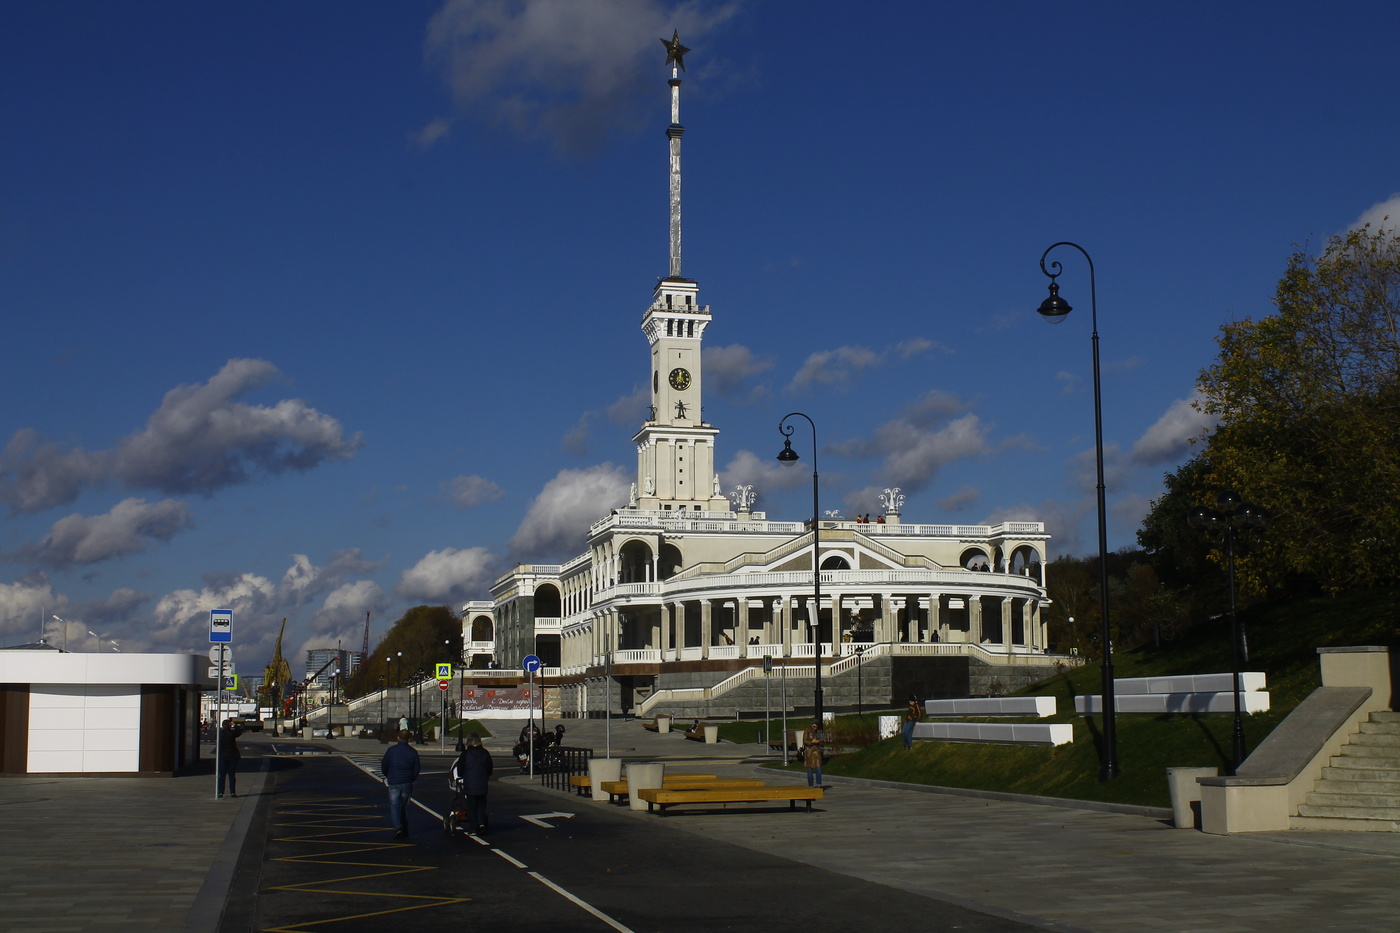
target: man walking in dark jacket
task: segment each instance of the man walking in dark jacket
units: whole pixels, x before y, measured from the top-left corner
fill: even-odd
[[[413,783],[419,775],[421,768],[419,755],[408,742],[410,736],[408,730],[401,730],[398,736],[399,741],[387,750],[382,759],[381,768],[389,794],[390,817],[395,827],[395,838],[405,838],[408,833],[407,812],[412,793]]]

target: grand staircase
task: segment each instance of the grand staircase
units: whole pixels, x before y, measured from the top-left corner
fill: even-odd
[[[1400,712],[1376,711],[1322,771],[1322,776],[1299,809],[1299,814],[1291,819],[1292,829],[1400,832]]]

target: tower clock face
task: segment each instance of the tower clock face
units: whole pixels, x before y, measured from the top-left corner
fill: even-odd
[[[692,379],[690,373],[684,368],[676,368],[671,371],[669,375],[669,383],[671,387],[677,390],[686,390],[691,384]]]

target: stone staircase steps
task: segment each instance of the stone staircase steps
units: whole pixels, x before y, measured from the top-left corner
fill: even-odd
[[[1320,778],[1290,822],[1293,829],[1400,832],[1400,712],[1386,711],[1374,713],[1323,770]]]
[[[1400,748],[1400,726],[1397,726],[1395,732],[1370,732],[1363,730],[1351,738],[1351,746],[1356,747],[1371,747]]]

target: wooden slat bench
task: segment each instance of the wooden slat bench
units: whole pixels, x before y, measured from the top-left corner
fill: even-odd
[[[667,807],[683,804],[718,803],[757,803],[786,800],[794,810],[799,799],[806,801],[808,811],[812,811],[812,801],[824,798],[823,788],[798,785],[763,785],[758,787],[744,788],[676,789],[664,788],[644,788],[638,791],[638,796],[647,802],[649,812],[657,808],[664,817]]]
[[[677,773],[664,776],[663,783],[669,783],[674,780],[681,781],[698,781],[715,780],[717,776],[713,774],[695,773]],[[591,789],[591,775],[571,775],[568,780],[570,787],[574,788],[577,794],[581,796]]]
[[[664,780],[663,789],[672,790],[723,789],[754,788],[764,786],[763,781],[755,779],[731,779],[719,780],[712,777],[692,780],[674,780],[668,777]],[[624,802],[629,795],[629,783],[625,780],[601,782],[600,789],[609,795],[609,801],[613,803]]]

